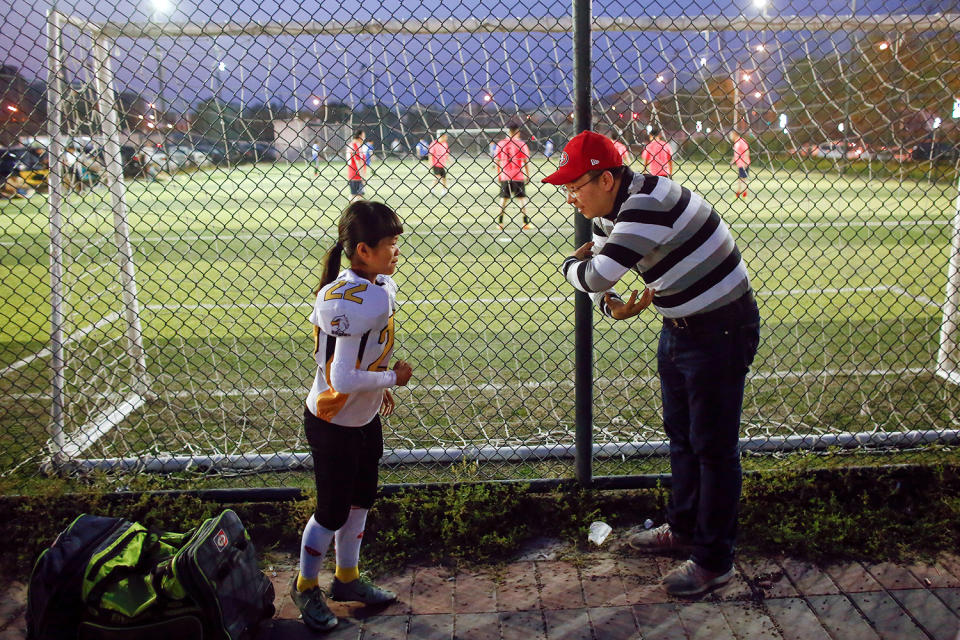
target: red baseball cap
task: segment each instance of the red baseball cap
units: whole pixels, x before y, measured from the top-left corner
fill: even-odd
[[[574,181],[589,171],[606,169],[622,166],[622,157],[610,139],[600,134],[588,130],[582,132],[569,141],[564,148],[560,158],[559,169],[542,180],[542,182],[557,185],[563,185]]]

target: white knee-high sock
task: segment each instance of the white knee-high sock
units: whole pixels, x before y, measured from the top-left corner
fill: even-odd
[[[338,568],[348,569],[357,567],[359,563],[359,551],[367,517],[368,509],[352,507],[346,523],[340,529],[336,531],[335,542],[336,563]]]
[[[321,526],[312,515],[302,534],[300,561],[300,575],[308,579],[316,579],[319,575],[323,565],[323,560],[331,542],[334,538],[335,532]]]

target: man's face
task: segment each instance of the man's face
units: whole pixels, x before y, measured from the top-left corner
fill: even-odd
[[[592,177],[589,172],[568,184],[564,185],[566,191],[567,203],[574,205],[584,218],[591,219],[610,214],[616,197],[615,182],[612,175],[606,170]]]

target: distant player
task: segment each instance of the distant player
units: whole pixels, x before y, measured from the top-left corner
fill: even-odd
[[[361,129],[356,129],[353,140],[348,144],[346,152],[348,175],[348,180],[350,188],[351,199],[351,203],[363,198],[365,182],[368,168],[364,146],[365,132]]]
[[[311,162],[314,167],[314,176],[319,175],[320,165],[321,150],[319,144],[315,143],[311,143]]]
[[[624,165],[629,165],[632,159],[629,149],[620,139],[618,131],[614,130],[610,137],[614,146],[621,155],[621,158]]]
[[[447,193],[447,167],[450,157],[447,133],[442,133],[439,138],[430,144],[429,151],[431,167],[436,181],[433,188],[441,187],[439,193],[441,196]]]
[[[653,127],[648,135],[648,142],[641,155],[644,166],[644,173],[664,177],[672,177],[673,171],[672,149],[669,144],[662,139],[660,128]]]
[[[749,176],[750,158],[749,147],[747,141],[736,131],[731,131],[730,138],[733,143],[733,158],[730,164],[737,167],[738,175],[736,191],[736,196],[746,199],[747,195],[747,185]]]
[[[526,208],[527,197],[525,191],[525,185],[529,180],[529,163],[530,155],[528,145],[519,137],[520,125],[512,122],[508,127],[508,136],[497,143],[494,157],[500,188],[501,203],[498,224],[501,229],[503,228],[505,210],[508,202],[511,198],[516,198],[520,206],[523,217],[523,230],[531,229]]]
[[[496,150],[497,144],[495,141],[491,141],[489,147],[489,153],[492,159],[496,157]]]
[[[429,144],[425,140],[421,138],[416,145],[416,151],[420,160],[426,162],[429,157]]]
[[[554,151],[554,144],[551,139],[547,139],[544,145],[544,155],[546,158],[550,158]]]

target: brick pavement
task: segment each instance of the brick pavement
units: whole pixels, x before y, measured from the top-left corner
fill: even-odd
[[[737,560],[738,575],[731,583],[699,599],[670,599],[658,584],[661,577],[678,559],[643,556],[616,550],[587,553],[554,552],[529,555],[502,567],[475,568],[458,572],[435,566],[413,566],[379,580],[401,595],[398,602],[380,611],[356,604],[331,603],[342,623],[324,638],[342,640],[489,640],[699,640],[960,640],[960,556],[946,553],[929,565],[849,562],[821,566],[791,558],[742,556]],[[277,615],[263,626],[257,640],[294,640],[316,638],[296,619],[297,613],[286,593],[296,562],[292,556],[273,556],[267,571],[277,588]],[[19,640],[25,637],[23,614],[26,590],[21,582],[9,584],[0,600],[0,640]]]

